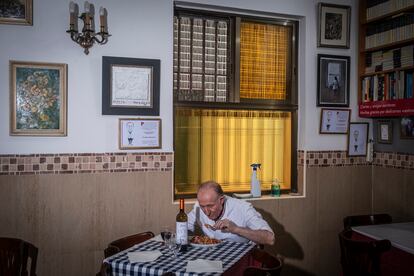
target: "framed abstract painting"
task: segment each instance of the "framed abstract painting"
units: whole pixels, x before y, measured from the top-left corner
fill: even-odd
[[[31,136],[67,136],[67,64],[13,61],[10,61],[10,94],[11,104],[10,108],[11,112],[10,117],[10,135]]]

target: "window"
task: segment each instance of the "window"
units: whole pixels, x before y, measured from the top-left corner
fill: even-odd
[[[199,12],[176,7],[174,20],[174,188],[176,197],[194,196],[200,183],[209,180],[214,180],[221,184],[226,193],[250,191],[251,163],[262,163],[262,169],[259,173],[263,192],[270,191],[270,185],[273,179],[277,178],[281,181],[282,191],[296,191],[296,139],[297,117],[296,66],[297,45],[294,41],[297,31],[297,23],[291,20],[263,19],[259,17],[246,17],[229,13]]]

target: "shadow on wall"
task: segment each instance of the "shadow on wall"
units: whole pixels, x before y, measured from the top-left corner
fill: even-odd
[[[273,217],[271,213],[267,212],[262,209],[256,208],[257,211],[261,213],[264,219],[268,222],[270,226],[273,230],[276,236],[276,240],[274,246],[265,246],[265,249],[272,253],[272,254],[280,256],[284,259],[291,259],[304,260],[304,253],[302,248],[295,238],[289,233],[285,231],[284,226],[277,222]],[[303,276],[314,276],[314,274],[308,272],[301,269],[290,264],[285,263],[282,270],[282,275]]]

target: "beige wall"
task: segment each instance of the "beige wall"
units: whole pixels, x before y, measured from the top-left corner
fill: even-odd
[[[156,232],[166,223],[173,225],[178,206],[172,204],[171,188],[172,172],[131,172],[127,173],[111,173],[55,175],[0,176],[0,209],[0,236],[10,236],[19,237],[31,241],[39,248],[38,275],[91,275],[98,270],[103,257],[103,249],[109,241],[133,233],[149,230]],[[366,167],[332,167],[322,168],[314,167],[307,170],[307,198],[254,201],[254,204],[270,222],[277,235],[277,242],[274,248],[268,248],[286,257],[286,271],[300,269],[316,275],[333,275],[339,272],[337,233],[341,230],[341,218],[347,214],[369,212],[370,208],[370,170]]]

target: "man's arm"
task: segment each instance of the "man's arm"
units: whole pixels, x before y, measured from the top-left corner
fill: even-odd
[[[213,226],[218,230],[220,230],[224,232],[229,232],[235,234],[236,234],[252,241],[259,244],[264,244],[273,245],[275,240],[274,235],[273,233],[267,230],[254,230],[244,227],[240,227],[230,220],[226,219],[224,219],[219,221]]]

